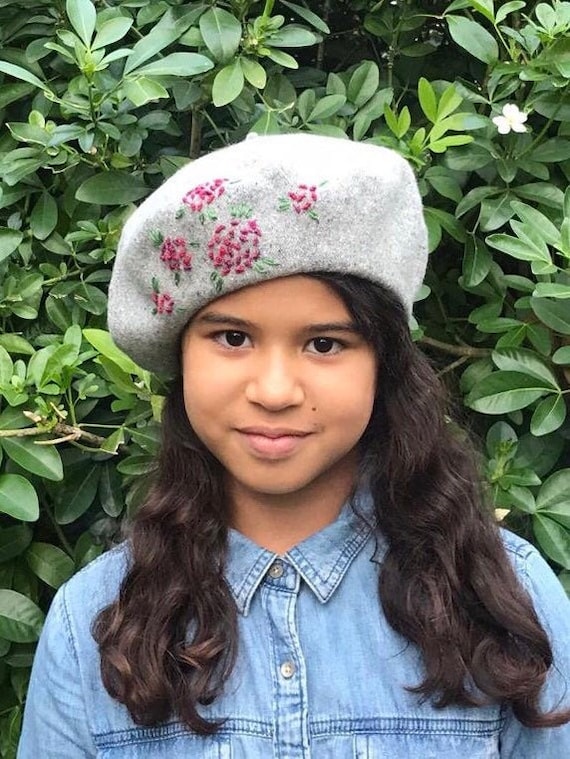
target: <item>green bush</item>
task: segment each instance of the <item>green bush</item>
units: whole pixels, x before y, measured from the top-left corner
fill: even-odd
[[[0,419],[0,756],[13,758],[34,647],[55,588],[117,538],[121,518],[139,505],[157,445],[163,384],[116,349],[106,331],[106,288],[121,226],[133,207],[187,160],[247,134],[304,130],[394,147],[415,166],[424,198],[432,256],[422,300],[416,306],[415,336],[465,407],[463,418],[485,442],[484,478],[503,523],[535,542],[570,589],[570,425],[567,414],[570,379],[570,191],[565,192],[570,172],[570,3],[385,1],[307,2],[186,2],[171,0],[0,0]]]

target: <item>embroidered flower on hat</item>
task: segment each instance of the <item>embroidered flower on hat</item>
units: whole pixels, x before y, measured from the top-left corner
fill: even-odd
[[[283,211],[292,209],[295,213],[300,214],[305,213],[311,218],[318,221],[318,215],[314,209],[316,203],[318,198],[316,185],[299,184],[295,189],[288,192],[286,197],[279,198],[279,210]]]
[[[154,246],[160,248],[160,259],[171,271],[175,272],[175,284],[179,284],[181,271],[191,271],[193,256],[192,251],[188,249],[188,243],[185,238],[179,236],[175,237],[164,237],[162,233],[158,230],[154,230],[149,234]]]
[[[161,315],[165,314],[170,315],[173,311],[174,305],[174,301],[170,294],[166,293],[161,293],[158,281],[155,277],[152,280],[152,290],[151,299],[154,306],[152,311],[153,315]]]
[[[228,180],[224,178],[215,178],[217,179],[197,185],[185,194],[182,200],[184,206],[193,212],[199,213],[202,223],[207,219],[216,220],[217,216],[213,210],[207,207],[211,204],[225,193],[226,189],[225,184]],[[177,217],[183,214],[183,208],[178,211]]]
[[[223,278],[231,273],[243,274],[250,268],[261,274],[267,273],[267,267],[279,265],[269,259],[261,257],[260,242],[262,235],[262,231],[257,220],[251,217],[252,209],[247,206],[243,205],[232,208],[232,218],[229,222],[217,224],[207,245],[209,259],[213,263],[216,270],[212,272],[211,277],[217,291],[221,291],[223,287]]]

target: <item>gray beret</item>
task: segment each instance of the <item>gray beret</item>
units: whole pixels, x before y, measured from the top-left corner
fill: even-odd
[[[359,275],[390,287],[401,299],[408,313],[424,276],[427,258],[427,237],[418,188],[410,165],[394,151],[370,144],[303,133],[257,137],[212,152],[184,166],[147,198],[126,222],[121,236],[109,290],[108,324],[115,342],[141,366],[157,373],[177,373],[179,335],[193,314],[219,296],[268,279],[315,271],[333,271]]]

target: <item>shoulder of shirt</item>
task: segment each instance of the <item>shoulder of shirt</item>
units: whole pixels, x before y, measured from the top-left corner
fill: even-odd
[[[502,541],[507,552],[512,555],[512,556],[524,561],[529,558],[532,554],[537,553],[537,549],[530,542],[516,534],[505,528],[501,527],[499,530]]]
[[[69,579],[60,589],[65,596],[66,605],[85,607],[101,608],[110,603],[117,597],[122,582],[127,572],[130,560],[130,551],[128,542],[124,541],[96,558]]]
[[[514,533],[502,527],[499,530],[505,549],[512,563],[516,574],[522,579],[523,583],[527,588],[531,577],[541,576],[550,571],[537,548],[525,539]]]

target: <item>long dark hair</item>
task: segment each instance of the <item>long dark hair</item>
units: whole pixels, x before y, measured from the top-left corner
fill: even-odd
[[[522,724],[532,727],[556,726],[570,720],[570,712],[540,713],[539,696],[553,659],[550,643],[527,594],[512,569],[490,509],[483,502],[474,452],[446,415],[445,392],[429,362],[410,338],[406,315],[400,301],[388,289],[354,276],[318,272],[313,274],[341,297],[365,339],[375,348],[379,362],[377,392],[370,422],[361,441],[361,475],[369,484],[376,510],[376,527],[389,545],[379,573],[379,595],[388,623],[422,651],[426,674],[423,682],[409,689],[443,707],[452,704],[477,706],[484,702],[508,703]],[[150,725],[175,717],[197,734],[213,734],[219,725],[202,717],[200,708],[219,696],[235,662],[238,644],[236,607],[224,577],[227,529],[222,466],[195,435],[185,412],[180,379],[173,384],[164,409],[157,479],[129,529],[130,564],[117,600],[98,614],[92,630],[100,649],[102,681],[111,696],[126,705],[135,723]]]

